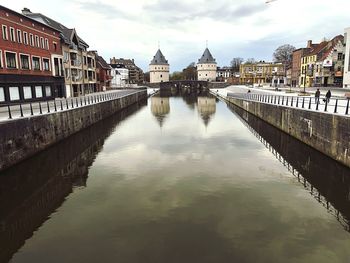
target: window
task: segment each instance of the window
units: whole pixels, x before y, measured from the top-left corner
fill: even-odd
[[[45,47],[48,51],[49,49],[49,42],[47,38],[45,40]]]
[[[33,34],[28,35],[30,36],[29,40],[30,42],[29,41],[30,45],[30,46],[34,46],[34,39]]]
[[[0,49],[0,68],[4,67],[3,66],[3,65],[2,62],[3,64],[2,59],[2,52]]]
[[[54,50],[55,51],[57,51],[57,43],[54,42],[53,44]],[[48,47],[48,49],[49,49],[49,48]]]
[[[12,101],[18,100],[20,99],[19,92],[19,88],[17,87],[9,87],[9,93],[11,102]]]
[[[39,98],[43,97],[42,86],[35,86],[35,90],[36,98]]]
[[[51,97],[52,95],[51,91],[51,87],[49,86],[45,86],[45,89],[46,97]]]
[[[9,52],[5,52],[6,56],[6,62],[7,68],[11,69],[15,69],[17,68],[17,64],[16,53]]]
[[[63,54],[64,58],[64,62],[68,62],[69,60],[69,53],[65,51],[64,52]]]
[[[33,55],[32,60],[32,64],[33,70],[39,70],[41,69],[40,62],[40,57],[34,57]]]
[[[6,25],[2,25],[2,35],[4,40],[8,40],[8,35],[7,26]]]
[[[83,57],[84,65],[88,64],[87,63],[87,59],[86,56]]]
[[[49,71],[50,69],[50,60],[46,58],[43,58],[43,70],[45,71]]]
[[[0,102],[4,102],[5,101],[5,97],[4,88],[2,87],[0,87]]]
[[[28,69],[26,70],[30,69],[29,62],[29,57],[28,55],[20,54],[20,57],[21,69]]]
[[[23,89],[24,99],[31,99],[32,97],[32,90],[30,86],[24,86]]]
[[[84,70],[85,79],[89,78],[88,77],[88,75],[87,70]]]
[[[343,58],[343,54],[342,53],[338,53],[338,60],[342,60]]]
[[[35,39],[35,46],[39,48],[40,47],[39,38],[36,34]]]
[[[18,43],[22,43],[22,34],[21,30],[17,30],[17,39]]]
[[[44,49],[45,49],[45,47],[44,38],[42,37],[40,38],[41,48]]]
[[[14,28],[10,27],[10,40],[14,42],[15,40],[16,42],[15,36],[15,32]]]
[[[26,45],[28,45],[28,33],[27,32],[23,32],[23,43]]]

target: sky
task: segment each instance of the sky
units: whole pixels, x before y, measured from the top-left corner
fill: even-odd
[[[36,13],[41,13],[63,24],[67,27],[76,29],[79,36],[89,44],[91,50],[96,50],[109,62],[110,57],[123,58],[134,58],[136,64],[146,71],[159,46],[169,63],[171,72],[180,71],[192,62],[197,62],[203,53],[207,43],[219,66],[228,66],[233,57],[252,58],[259,60],[271,61],[274,50],[282,44],[291,44],[297,48],[304,47],[309,39],[318,42],[325,38],[331,38],[344,32],[344,28],[350,27],[350,0],[276,0],[268,4],[263,0],[218,0],[214,1],[204,0],[88,0],[0,0],[0,4],[21,13],[24,6]]]

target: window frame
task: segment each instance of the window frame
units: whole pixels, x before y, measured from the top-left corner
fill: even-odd
[[[33,91],[31,86],[23,86],[22,91],[23,89],[23,99],[26,99],[24,100],[29,99],[33,99]],[[31,97],[26,97],[25,88],[29,88]]]
[[[10,41],[15,42],[16,42],[16,32],[14,27],[10,27],[10,33],[9,31],[10,35]]]
[[[3,57],[3,53],[1,49],[0,51],[0,69],[4,68]]]
[[[19,58],[20,65],[20,69],[23,70],[31,70],[31,63],[30,56],[29,54],[19,53],[19,56],[20,60]],[[21,56],[27,56],[28,58],[28,68],[23,68]]]
[[[45,49],[45,45],[44,38],[42,37],[40,37],[40,47],[43,49]]]
[[[49,49],[50,51],[49,42],[48,38],[45,38],[45,47],[48,51]]]
[[[35,98],[43,98],[44,97],[43,90],[43,86],[39,85],[35,85],[37,86],[34,86],[35,94]],[[37,94],[37,88],[40,87],[41,89],[41,96],[38,97]]]
[[[3,40],[9,41],[8,40],[8,29],[7,25],[2,25],[2,34]]]
[[[34,35],[31,33],[29,33],[29,42],[30,46],[34,47],[35,45],[34,39]]]
[[[6,101],[5,92],[5,88],[2,86],[0,86],[0,102],[5,102]],[[3,96],[3,100],[1,99]],[[2,89],[2,92],[1,91]],[[1,95],[2,94],[2,97]]]
[[[54,96],[52,94],[52,89],[50,85],[45,85],[44,87],[45,93],[45,97],[50,97]],[[48,87],[50,92],[49,96],[48,95],[47,93]]]
[[[42,70],[45,71],[51,71],[51,66],[50,59],[46,57],[42,57],[42,66],[43,64]],[[45,69],[44,64],[45,66],[44,61],[45,60],[49,61],[48,62],[48,69]]]
[[[6,69],[18,69],[18,63],[17,52],[16,52],[5,50],[5,61]],[[7,53],[15,54],[15,59],[16,67],[8,67],[7,58]]]
[[[31,56],[32,70],[40,71],[42,70],[41,59],[41,58],[42,57],[33,55]],[[38,58],[39,60],[39,64],[38,62],[39,66],[39,69],[35,68],[34,59],[34,58]]]
[[[12,101],[20,101],[21,97],[20,99],[21,96],[20,95],[20,90],[18,86],[9,86],[8,90],[9,94],[9,100]],[[12,99],[11,96],[11,88],[17,88],[18,94],[18,99]]]
[[[22,44],[22,31],[20,29],[16,29],[17,37],[17,42]]]
[[[35,35],[35,47],[40,48],[40,39],[38,35]]]
[[[29,44],[28,39],[28,33],[25,31],[23,31],[23,44],[28,45]]]

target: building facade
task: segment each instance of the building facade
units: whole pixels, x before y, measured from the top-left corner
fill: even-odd
[[[235,71],[232,67],[218,67],[217,70],[217,75],[216,80],[219,82],[224,82],[229,83],[233,85],[238,85],[240,82],[240,73]]]
[[[111,64],[111,76],[112,78],[111,83],[111,87],[114,88],[126,87],[129,83],[129,70],[122,64]]]
[[[217,73],[217,65],[216,61],[212,55],[208,48],[206,48],[202,56],[198,61],[197,66],[197,79],[200,81],[216,81]]]
[[[100,56],[96,53],[96,59],[97,63],[96,72],[96,79],[97,91],[105,91],[111,89],[111,82],[112,78],[111,73],[111,68],[108,64],[103,58],[104,57]]]
[[[114,57],[110,59],[110,64],[113,65],[118,65],[116,64],[124,65],[125,68],[128,69],[128,74],[129,74],[128,78],[128,82],[131,84],[142,84],[144,80],[144,74],[141,68],[138,67],[135,63],[134,59],[127,59],[121,58],[117,59]]]
[[[291,85],[292,87],[296,87],[300,86],[301,65],[301,58],[308,52],[309,48],[300,48],[298,49],[293,51],[292,59],[291,76]],[[310,44],[311,46],[311,42],[307,42]]]
[[[345,29],[344,40],[345,45],[345,49],[344,56],[345,56],[344,63],[344,70],[343,83],[343,87],[345,88],[349,88],[350,86],[350,27]]]
[[[261,61],[256,63],[246,63],[240,65],[240,80],[241,84],[262,86],[267,85],[277,87],[284,84],[285,75],[285,71],[283,63],[276,63]]]
[[[162,53],[160,49],[158,49],[157,53],[156,53],[151,62],[149,65],[150,77],[150,83],[154,83],[167,82],[169,81],[169,64],[165,57]]]
[[[40,21],[53,28],[59,31],[62,45],[63,64],[65,79],[65,96],[68,97],[85,95],[86,94],[97,91],[96,82],[96,56],[94,51],[88,51],[89,45],[79,37],[75,29],[70,29],[46,16],[39,13],[33,13],[28,9],[26,8],[22,10],[22,14],[36,21]]]
[[[0,41],[0,103],[16,103],[26,101],[31,101],[48,99],[65,96],[63,72],[62,67],[62,49],[60,39],[60,31],[2,6],[0,6],[0,24],[1,28]]]

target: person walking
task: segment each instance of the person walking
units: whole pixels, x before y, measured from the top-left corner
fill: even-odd
[[[318,88],[317,91],[315,93],[315,104],[319,103],[320,95],[320,91]]]
[[[331,96],[331,92],[329,89],[326,94],[326,100],[328,104],[330,101]]]

